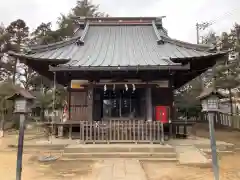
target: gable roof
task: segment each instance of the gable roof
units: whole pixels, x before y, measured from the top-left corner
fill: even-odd
[[[201,100],[211,95],[216,95],[220,98],[225,98],[228,96],[219,91],[213,88],[214,87],[208,87],[210,88],[205,88],[197,98],[197,99]]]
[[[213,48],[209,46],[192,44],[172,39],[168,36],[165,29],[159,25],[156,18],[131,18],[126,18],[123,23],[120,18],[84,18],[84,29],[79,28],[74,37],[67,40],[52,44],[32,47],[29,54],[17,54],[12,52],[8,53],[15,56],[38,61],[44,61],[44,60],[57,62],[62,65],[55,67],[51,67],[50,70],[64,69],[75,70],[73,69],[83,70],[102,69],[113,69],[117,70],[121,67],[141,69],[150,69],[173,68],[190,69],[189,65],[182,66],[182,63],[175,63],[179,60],[189,59],[203,57],[216,56],[220,54],[219,52],[208,52]],[[103,21],[107,19],[109,21]]]
[[[21,96],[29,100],[32,100],[36,98],[28,91],[23,88],[18,87],[14,87],[15,93],[11,96],[6,99],[11,100],[13,100],[17,97]]]

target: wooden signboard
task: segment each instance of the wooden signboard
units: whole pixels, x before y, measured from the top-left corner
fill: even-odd
[[[72,80],[71,83],[71,88],[74,89],[84,89],[84,86],[82,86],[88,84],[88,81],[86,80]]]

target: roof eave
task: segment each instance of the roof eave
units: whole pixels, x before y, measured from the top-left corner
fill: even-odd
[[[180,58],[171,58],[170,60],[176,63],[190,62],[192,60],[200,59],[204,58],[208,58],[215,57],[215,58],[223,56],[227,54],[229,52],[215,52],[217,53],[213,53],[203,56],[192,57]]]
[[[30,60],[42,62],[42,61],[49,62],[56,62],[60,64],[65,63],[66,63],[71,59],[49,59],[39,58],[35,58],[29,55],[18,53],[12,52],[14,51],[9,51],[7,54],[10,56],[12,56],[20,59],[21,61],[21,59]]]
[[[156,17],[91,17],[75,16],[70,17],[73,19],[88,20],[156,20],[160,18],[164,18],[166,16]]]
[[[190,65],[189,63],[185,65],[180,64],[168,65],[159,65],[153,66],[149,65],[143,66],[80,66],[76,67],[68,66],[60,66],[52,67],[54,66],[49,66],[49,70],[54,72],[55,71],[134,71],[159,70],[188,70],[190,69]]]
[[[228,97],[219,91],[212,87],[204,89],[202,93],[197,97],[195,98],[198,100],[202,100],[211,95],[216,95],[220,98],[224,98]]]

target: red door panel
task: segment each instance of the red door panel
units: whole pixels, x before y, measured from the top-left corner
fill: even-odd
[[[156,112],[155,110],[156,115],[155,113],[156,120],[161,122],[164,123],[168,123],[168,107],[166,106],[156,106]]]

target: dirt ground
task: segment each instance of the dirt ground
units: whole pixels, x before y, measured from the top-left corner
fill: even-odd
[[[213,180],[213,174],[211,168],[202,168],[183,166],[176,165],[175,163],[167,163],[147,162],[143,162],[143,167],[148,176],[149,180]],[[237,154],[224,156],[220,160],[220,179],[223,180],[239,180],[240,178],[240,153]]]
[[[46,164],[39,163],[38,160],[39,154],[31,154],[27,153],[29,154],[24,154],[23,161],[23,170],[22,179],[27,180],[33,180],[31,179],[40,180],[91,180],[91,173],[97,163],[90,161],[76,161],[72,162],[70,161],[66,162],[59,160],[58,161]],[[183,166],[179,166],[174,163],[143,162],[142,163],[143,167],[149,179],[150,180],[212,180],[213,176],[211,168],[200,168]],[[7,148],[7,144],[11,142],[16,142],[17,136],[13,136],[14,132],[9,136],[7,136],[0,140],[0,170],[1,180],[15,180],[16,164],[16,152],[6,152]],[[220,161],[220,166],[221,180],[240,180],[240,151],[232,154],[219,157]],[[240,146],[240,132],[234,131],[222,130],[216,131],[216,139],[236,144]],[[208,137],[208,128],[199,126],[196,135],[203,137]],[[56,156],[59,156],[59,154],[52,154]],[[35,138],[30,136],[26,138]]]
[[[148,176],[149,180],[213,180],[213,173],[211,168],[202,168],[182,166],[177,165],[174,163],[168,163],[146,162],[142,162],[143,167]],[[240,150],[238,153],[237,151],[233,154],[223,155],[219,155],[220,173],[220,180],[240,180]],[[227,129],[218,129],[215,134],[217,140],[223,141],[235,144],[240,147],[240,131],[231,131]],[[197,136],[202,137],[209,138],[208,125],[197,124],[195,128]]]
[[[66,180],[64,179],[73,180],[78,180],[83,178],[87,179],[87,178],[91,172],[93,162],[87,161],[89,162],[76,162],[78,161],[64,163],[66,162],[62,161],[58,161],[50,163],[38,163],[38,156],[30,155],[24,155],[23,162],[23,166],[22,179],[25,180],[34,180],[32,179],[39,180]],[[16,153],[14,152],[2,153],[1,151],[0,156],[0,170],[1,180],[12,180],[16,179],[15,176],[16,168]]]
[[[229,142],[227,143],[232,143],[239,147],[240,147],[240,129],[239,131],[235,131],[230,129],[224,128],[217,128],[215,132],[216,139],[222,141]],[[209,138],[208,124],[198,124],[193,128],[196,134],[196,136],[207,138]]]
[[[22,179],[25,180],[66,180],[88,180],[91,174],[92,169],[96,162],[90,161],[70,161],[66,162],[59,159],[57,161],[49,163],[40,163],[38,160],[39,157],[44,156],[52,155],[56,157],[60,157],[60,154],[46,152],[32,153],[30,154],[29,152],[23,155],[23,164]],[[16,151],[11,152],[7,146],[10,143],[16,142],[17,136],[12,135],[15,133],[10,133],[10,135],[5,135],[7,136],[0,140],[0,180],[16,180]],[[38,138],[34,136],[28,136],[24,139],[29,139]]]

